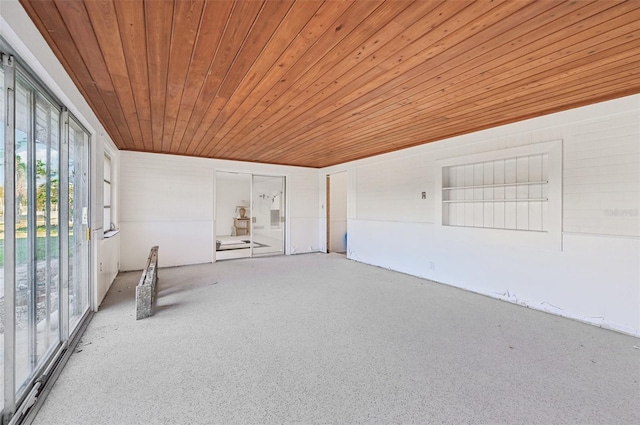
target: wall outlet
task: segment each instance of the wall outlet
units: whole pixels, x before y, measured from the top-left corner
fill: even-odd
[[[422,191],[424,192],[421,193],[422,199],[426,199],[426,192]]]
[[[101,261],[99,267],[100,272],[104,271],[103,270],[103,264]]]

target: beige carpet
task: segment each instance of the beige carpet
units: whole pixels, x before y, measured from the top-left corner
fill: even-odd
[[[639,424],[640,420],[640,339],[634,338],[405,275],[349,261],[339,255],[311,254],[296,256],[237,260],[160,270],[158,310],[153,317],[136,322],[133,300],[139,273],[121,273],[34,422],[39,425],[72,424],[580,424]]]

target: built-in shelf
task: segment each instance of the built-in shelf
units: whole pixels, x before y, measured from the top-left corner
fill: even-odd
[[[465,163],[443,167],[442,194],[442,224],[446,226],[473,227],[546,232],[548,224],[548,195],[549,189],[548,166],[548,154],[535,154],[533,155],[517,156],[485,161]]]
[[[443,200],[443,203],[485,203],[489,202],[493,203],[504,202],[544,202],[548,201],[548,198],[516,198],[512,199],[485,199],[463,200]]]
[[[542,184],[546,184],[549,182],[546,180],[542,181],[535,181],[521,182],[509,183],[493,184],[479,185],[463,186],[459,186],[443,187],[442,190],[448,190],[471,189],[482,189],[486,188],[507,187],[520,186]]]

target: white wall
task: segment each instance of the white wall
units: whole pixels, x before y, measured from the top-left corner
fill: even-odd
[[[117,151],[106,131],[28,16],[17,0],[0,0],[0,33],[30,69],[88,130],[91,136],[91,204],[92,262],[91,267],[92,307],[96,309],[106,293],[117,273],[117,260],[119,248],[117,238],[109,241],[102,241],[103,225],[103,158],[105,150],[110,151],[115,159],[114,164],[114,171],[117,175],[118,162]]]
[[[504,126],[321,170],[325,174],[346,170],[350,179],[349,204],[349,258],[419,276],[491,296],[640,336],[640,94]],[[544,246],[513,242],[511,237],[495,237],[501,230],[454,228],[441,225],[439,221],[440,208],[437,184],[440,160],[500,150],[562,139],[561,189],[562,193],[561,225],[556,243]],[[426,200],[421,199],[421,192],[426,192]]]
[[[319,213],[317,177],[317,170],[311,169],[167,155],[131,152],[120,152],[120,186],[121,270],[135,270],[143,268],[150,246],[159,245],[159,260],[161,267],[213,262],[215,248],[214,221],[214,177],[217,171],[252,173],[264,175],[281,175],[286,177],[288,194],[287,253],[298,253],[320,251],[318,233]]]

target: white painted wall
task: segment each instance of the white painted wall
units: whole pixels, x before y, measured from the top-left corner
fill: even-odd
[[[345,235],[347,232],[347,198],[348,176],[347,172],[343,172],[330,175],[330,241],[329,252],[337,252],[344,253],[347,249],[347,245],[345,239]]]
[[[302,168],[145,153],[120,152],[120,186],[121,270],[136,270],[142,268],[151,246],[159,245],[159,259],[161,267],[213,262],[215,248],[214,183],[216,171],[236,172],[286,176],[288,192],[287,254],[319,251],[318,224],[320,220],[318,199],[317,170]]]
[[[114,279],[118,271],[119,243],[117,239],[102,241],[103,225],[103,160],[105,149],[114,156],[114,173],[117,174],[118,164],[117,151],[106,131],[49,47],[17,0],[0,0],[0,33],[25,63],[47,87],[89,131],[91,136],[91,208],[92,256],[91,271],[92,307],[96,310]]]
[[[322,175],[343,171],[349,172],[349,258],[419,276],[531,307],[640,336],[640,94],[529,120],[321,170]],[[437,183],[441,160],[562,139],[561,189],[562,193],[561,229],[556,243],[545,245],[516,242],[509,236],[495,237],[504,231],[444,227],[439,222],[440,208]],[[426,200],[420,199],[423,191],[428,195]]]

